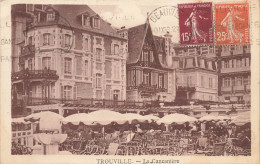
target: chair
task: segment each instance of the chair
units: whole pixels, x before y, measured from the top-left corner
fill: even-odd
[[[206,152],[206,154],[204,155],[209,156],[224,156],[225,152],[225,148],[226,142],[221,142],[219,143],[214,143],[213,148],[213,150],[211,151]]]

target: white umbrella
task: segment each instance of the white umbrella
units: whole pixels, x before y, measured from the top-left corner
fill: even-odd
[[[238,116],[234,118],[231,122],[232,123],[233,123],[240,126],[245,124],[251,122],[250,115],[250,111],[246,112],[243,112],[238,114]]]
[[[74,125],[79,125],[80,122],[83,122],[89,119],[88,114],[84,113],[76,113],[78,114],[73,114],[64,118],[62,121],[64,124],[71,123]]]
[[[125,113],[127,114],[123,114],[126,120],[130,122],[131,124],[132,122],[132,121],[136,120],[140,122],[150,121],[151,119],[147,117],[134,113]]]
[[[149,115],[145,115],[143,116],[149,119],[147,120],[150,120],[149,122],[153,121],[151,120],[155,121],[159,120],[160,118],[151,114]]]
[[[66,124],[70,122],[71,123],[75,125],[77,125],[81,122],[85,124],[86,125],[97,125],[95,124],[107,125],[113,122],[115,122],[121,124],[122,124],[128,121],[127,120],[123,114],[114,111],[106,110],[98,110],[87,114],[85,113],[74,114],[67,117],[62,120],[63,123]]]
[[[222,120],[220,121],[224,120],[228,120],[232,119],[228,116],[217,116],[217,119]]]
[[[182,124],[186,122],[193,122],[197,121],[197,119],[193,117],[183,114],[180,114],[177,113],[173,114],[167,115],[157,121],[158,124],[164,123],[165,124],[169,124],[173,123]]]
[[[125,124],[123,123],[127,122],[126,117],[122,114],[118,112],[107,110],[99,110],[92,112],[88,114],[88,119],[83,122],[84,124],[89,125],[99,124],[103,125],[107,125],[113,122],[115,122],[119,124]]]
[[[39,120],[40,131],[41,130],[60,130],[61,128],[61,121],[63,118],[64,117],[54,112],[46,111],[38,113],[34,113],[30,115],[25,117],[24,120],[26,121],[30,121],[34,122]]]
[[[203,121],[215,121],[220,120],[217,116],[213,115],[206,115],[202,117],[198,120]]]
[[[21,118],[12,118],[12,125],[13,123],[16,124],[30,124],[30,122],[26,122],[24,119],[24,117],[19,117]]]

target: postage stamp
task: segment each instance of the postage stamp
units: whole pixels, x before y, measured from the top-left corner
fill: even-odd
[[[212,7],[212,3],[191,3],[189,4],[180,4],[178,5],[179,13],[179,19],[180,39],[180,43],[183,45],[187,45],[187,44],[191,45],[202,44],[211,44],[214,42],[213,17]]]
[[[231,4],[216,4],[215,7],[215,12],[216,32],[216,45],[221,45],[240,44],[249,44],[250,40],[249,23],[248,16],[249,18],[249,4],[247,3],[233,3]]]

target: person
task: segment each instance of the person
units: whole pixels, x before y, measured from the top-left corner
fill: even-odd
[[[237,16],[240,13],[235,13],[234,9],[231,7],[230,10],[225,17],[221,22],[221,25],[227,28],[227,32],[228,36],[227,35],[227,40],[230,40],[230,43],[233,43],[235,39],[236,41],[239,40],[240,40],[241,43],[242,41],[243,34],[242,34],[238,31],[235,29],[235,19],[242,21],[244,21],[246,20]]]
[[[207,20],[209,18],[202,17],[201,12],[198,11],[196,6],[194,6],[193,10],[188,18],[185,22],[186,27],[191,25],[192,35],[192,40],[194,40],[194,43],[198,43],[198,40],[203,40],[203,42],[207,42],[206,41],[207,34],[203,31],[199,29],[199,19]]]

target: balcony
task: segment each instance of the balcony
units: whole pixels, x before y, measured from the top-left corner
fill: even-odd
[[[162,87],[158,88],[160,87],[157,87],[157,85],[149,85],[145,84],[141,84],[138,86],[127,86],[127,90],[138,89],[139,93],[140,91],[143,92],[155,93],[162,92],[167,92],[167,89]]]
[[[156,67],[156,63],[152,62],[144,61],[139,61],[139,65],[143,67]]]
[[[226,73],[239,72],[250,71],[250,67],[240,67],[236,68],[223,68],[221,69],[221,73]]]
[[[23,80],[28,79],[26,80],[35,79],[45,79],[52,80],[56,80],[60,77],[56,74],[56,71],[47,69],[39,70],[31,70],[28,69],[24,70],[17,72],[12,73],[11,78],[12,82],[20,80]]]
[[[26,45],[28,46],[23,46],[21,49],[21,53],[20,57],[29,56],[34,56],[35,54],[35,45]]]
[[[195,92],[196,91],[195,84],[180,83],[177,83],[176,85],[176,89],[179,91],[188,91]]]
[[[233,89],[232,90],[232,86],[228,87],[221,87],[221,92],[228,92],[229,93],[230,92],[231,93]]]
[[[245,90],[245,86],[243,85],[239,85],[241,86],[233,86],[233,91],[236,93],[244,92]]]

